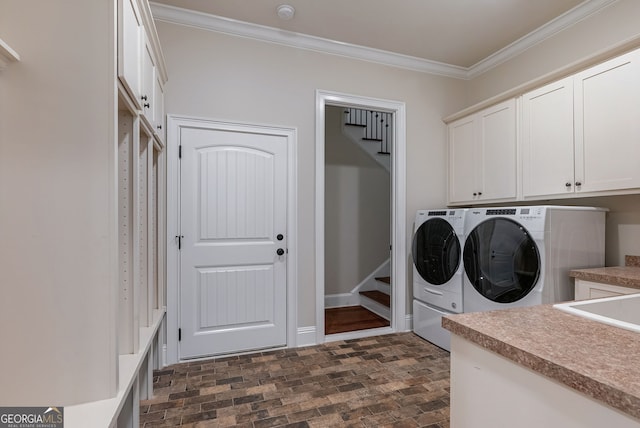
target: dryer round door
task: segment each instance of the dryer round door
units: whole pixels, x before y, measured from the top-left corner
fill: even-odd
[[[536,244],[527,231],[521,224],[507,218],[493,218],[481,223],[472,230],[468,236],[464,246],[463,261],[467,277],[475,289],[486,298],[499,303],[509,303],[517,301],[526,296],[534,287],[540,275],[540,255]]]
[[[451,224],[440,218],[433,218],[424,222],[417,230],[414,235],[412,247],[412,255],[414,264],[419,275],[430,284],[435,285],[441,285],[449,281],[454,275],[458,269],[461,258],[461,246],[457,236]]]

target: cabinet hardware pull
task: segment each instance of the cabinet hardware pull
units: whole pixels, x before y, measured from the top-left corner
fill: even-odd
[[[482,192],[478,192],[478,195],[481,196],[482,194]]]
[[[147,99],[147,95],[142,95],[141,98],[141,100],[146,101]]]
[[[146,108],[149,108],[150,106],[150,104],[148,103],[144,103],[144,105],[142,105]]]
[[[583,184],[579,181],[578,181],[576,182],[575,183],[576,186],[580,186]]]
[[[475,192],[474,191],[473,196],[477,196],[477,193]]]
[[[566,182],[565,185],[568,189],[570,187],[573,185],[569,182]]]

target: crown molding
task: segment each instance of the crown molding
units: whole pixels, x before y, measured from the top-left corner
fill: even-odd
[[[190,10],[151,2],[151,9],[155,20],[177,24],[274,43],[287,46],[337,55],[352,58],[433,74],[465,79],[467,72],[466,68],[395,53],[331,40],[273,28],[217,16]]]
[[[327,39],[245,22],[172,6],[150,2],[151,10],[155,20],[238,36],[303,49],[358,59],[405,69],[466,80],[473,79],[516,56],[535,45],[619,0],[588,0],[504,48],[468,68],[391,52],[331,40]]]
[[[4,70],[10,62],[19,61],[20,59],[19,55],[7,44],[0,38],[0,71]]]
[[[558,33],[568,28],[618,1],[619,0],[590,0],[584,2],[533,31],[468,68],[466,79],[473,79],[522,53],[528,49],[540,43]]]

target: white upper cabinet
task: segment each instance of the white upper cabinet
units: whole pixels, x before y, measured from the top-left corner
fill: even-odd
[[[575,75],[574,100],[576,179],[576,192],[591,192],[640,188],[640,51],[634,51],[594,67]]]
[[[575,184],[574,169],[574,137],[573,114],[573,79],[570,77],[524,94],[522,98],[522,111],[521,134],[523,197],[532,198],[548,195],[573,193]]]
[[[608,61],[577,74],[525,94],[522,98],[521,146],[522,150],[522,199],[539,199],[543,197],[582,196],[617,193],[640,188],[640,81],[640,51],[635,51]]]
[[[449,125],[449,198],[450,202],[463,201],[472,200],[473,192],[477,195],[475,170],[476,156],[476,128],[475,117],[471,117],[461,119]]]
[[[517,195],[516,106],[515,99],[511,99],[449,124],[449,203],[456,204],[471,202],[487,202],[515,200]]]
[[[164,99],[163,86],[167,79],[164,61],[150,9],[146,0],[118,0],[118,77],[121,84],[121,94],[126,100],[129,110],[137,116],[139,115],[148,134],[153,134],[160,143],[164,143],[164,133],[162,129],[164,120]]]
[[[141,60],[142,60],[142,88],[140,97],[143,115],[148,119],[150,125],[152,125],[154,120],[154,111],[155,105],[154,94],[156,74],[154,56],[152,48],[147,36],[143,34],[144,42]]]
[[[154,118],[153,123],[154,127],[154,131],[160,140],[164,143],[164,91],[162,79],[160,78],[159,73],[156,73],[154,92]]]
[[[135,103],[136,107],[141,108],[140,100],[141,94],[141,64],[140,60],[141,50],[141,43],[144,31],[140,13],[137,5],[136,0],[118,0],[118,78]]]

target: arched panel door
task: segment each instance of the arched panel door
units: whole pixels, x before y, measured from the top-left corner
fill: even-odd
[[[449,281],[457,271],[461,258],[461,245],[453,228],[448,222],[440,218],[433,218],[426,221],[419,227],[414,236],[413,242],[412,253],[414,264],[419,274],[424,280],[433,285],[441,285]]]
[[[520,300],[534,288],[538,280],[540,272],[540,258],[538,249],[536,244],[524,227],[515,221],[505,218],[493,218],[480,224],[471,231],[466,240],[463,255],[463,259],[466,275],[475,289],[487,299],[500,303],[510,303]]]

